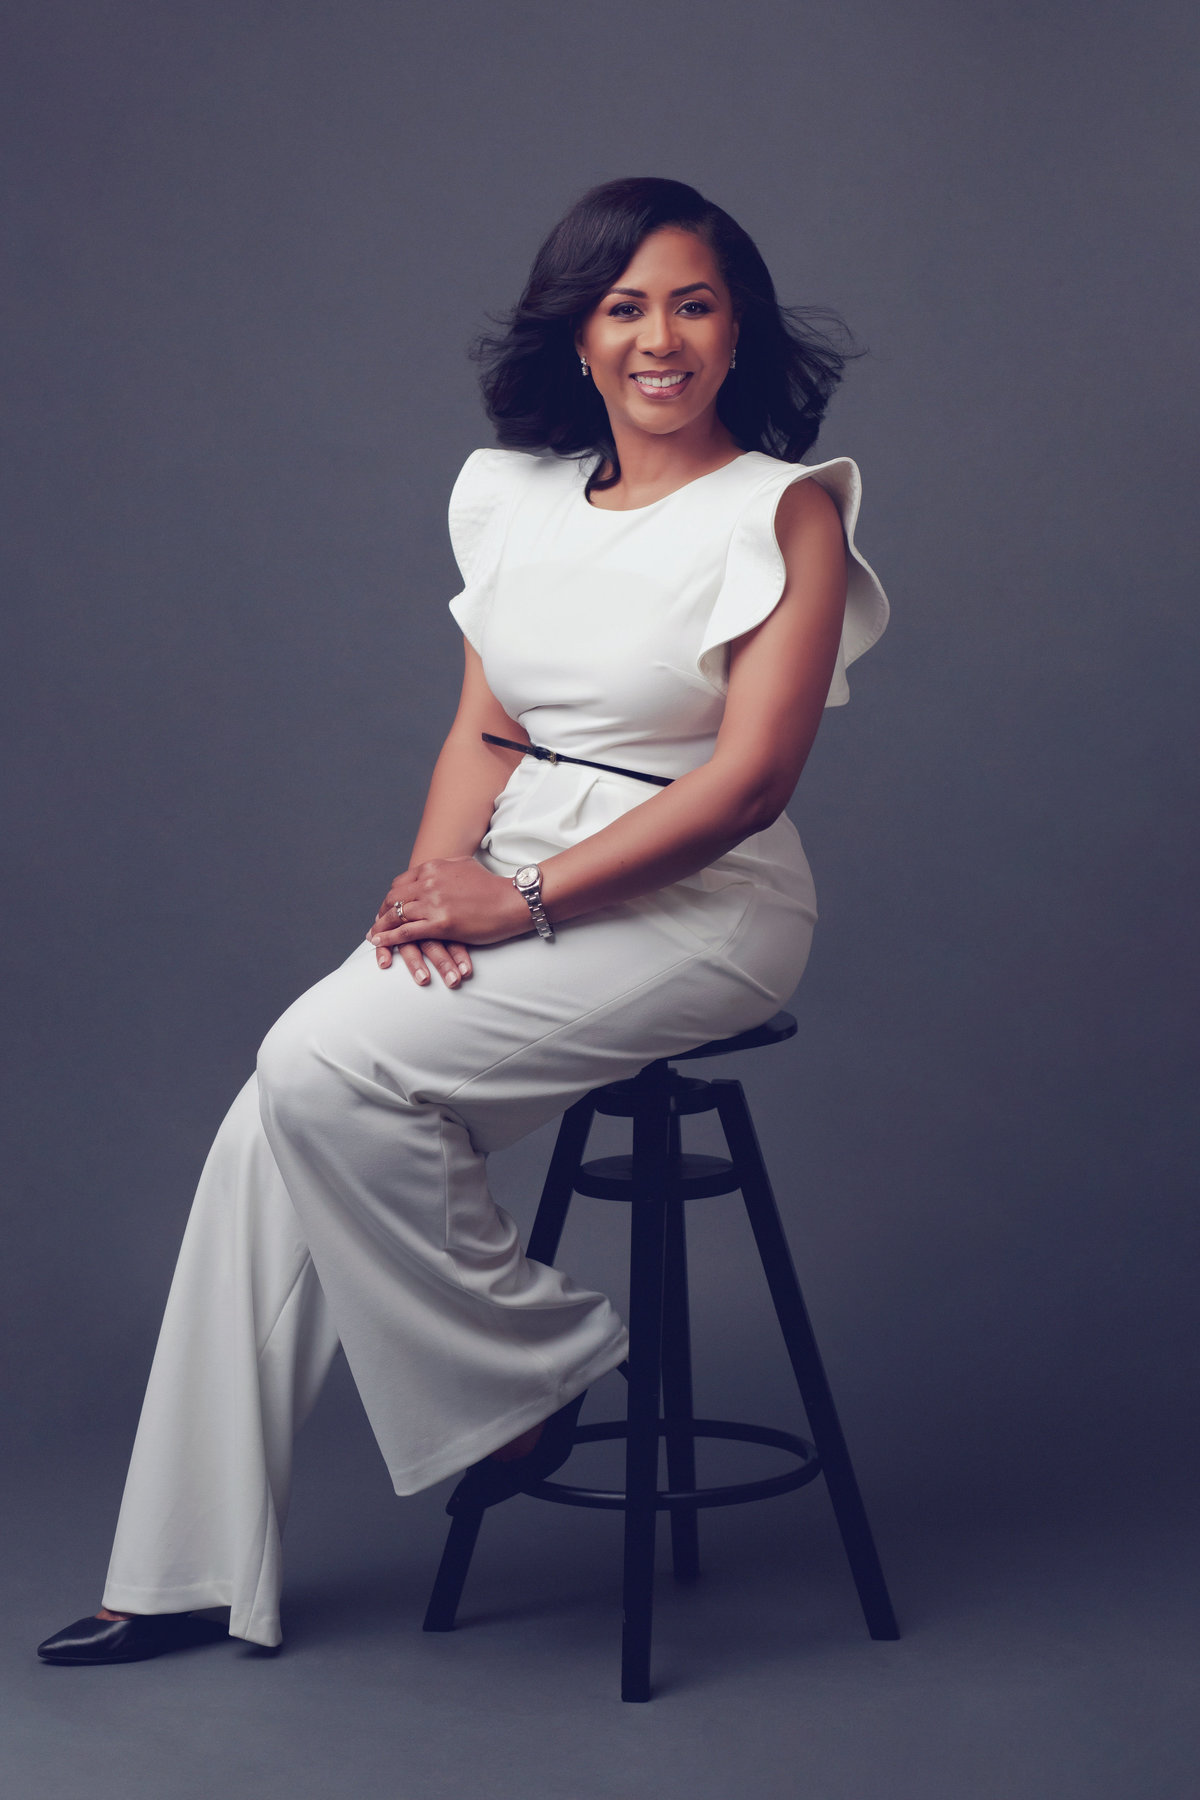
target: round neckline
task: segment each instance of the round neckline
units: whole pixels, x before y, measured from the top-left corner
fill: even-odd
[[[669,493],[641,506],[620,509],[594,506],[587,496],[586,487],[591,471],[584,478],[583,485],[577,490],[579,499],[588,512],[617,518],[643,515],[716,475],[721,474],[755,452],[742,452],[729,461],[692,479]]]

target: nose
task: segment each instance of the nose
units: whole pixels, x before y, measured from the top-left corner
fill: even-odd
[[[637,346],[642,353],[657,357],[667,357],[679,349],[682,341],[672,313],[665,309],[655,309],[644,316],[642,328],[638,335]]]

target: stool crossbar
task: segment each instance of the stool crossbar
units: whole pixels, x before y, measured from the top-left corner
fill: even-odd
[[[797,1031],[793,1016],[780,1012],[759,1028],[649,1064],[635,1078],[595,1089],[563,1115],[528,1246],[529,1258],[553,1265],[573,1195],[626,1202],[631,1208],[628,1383],[626,1418],[576,1427],[575,1443],[625,1440],[625,1487],[619,1491],[580,1487],[559,1478],[530,1484],[530,1495],[559,1504],[624,1511],[622,1699],[649,1700],[656,1519],[661,1510],[670,1516],[673,1573],[684,1581],[699,1575],[699,1511],[794,1491],[823,1474],[869,1633],[875,1639],[895,1639],[899,1631],[858,1486],[742,1086],[739,1081],[682,1076],[670,1065],[779,1042]],[[741,1192],[813,1441],[774,1428],[694,1416],[692,1382],[685,1217],[687,1200]],[[765,1444],[795,1459],[784,1472],[762,1479],[698,1488],[695,1461],[696,1438]],[[484,1512],[473,1509],[455,1513],[424,1621],[427,1631],[452,1630]],[[632,1120],[632,1154],[583,1160],[596,1112]],[[681,1117],[715,1110],[726,1141],[729,1158],[684,1153]],[[667,1487],[659,1489],[659,1441],[665,1442]]]

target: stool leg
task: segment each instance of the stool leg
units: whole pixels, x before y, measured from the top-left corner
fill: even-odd
[[[455,1629],[456,1615],[483,1517],[483,1511],[456,1514],[453,1518],[423,1623],[423,1630],[430,1632],[446,1632]]]
[[[685,1211],[683,1200],[673,1182],[667,1198],[666,1217],[662,1362],[663,1408],[669,1487],[678,1490],[695,1490],[696,1480]],[[698,1508],[694,1506],[670,1508],[673,1568],[676,1579],[695,1579],[699,1573]],[[679,1116],[670,1116],[670,1151],[672,1172],[677,1171],[681,1148]]]
[[[562,1118],[527,1247],[527,1257],[547,1265],[553,1265],[574,1189],[574,1181],[582,1161],[595,1110],[595,1099],[589,1093],[568,1108]]]
[[[630,1340],[626,1454],[622,1661],[622,1700],[637,1702],[649,1700],[657,1494],[666,1195],[669,1177],[668,1072],[664,1064],[653,1064],[638,1079],[640,1103],[633,1119],[629,1325]]]
[[[877,1639],[896,1639],[900,1634],[862,1499],[751,1117],[740,1081],[718,1080],[713,1082],[721,1124],[728,1142],[773,1301],[800,1391],[870,1635]]]

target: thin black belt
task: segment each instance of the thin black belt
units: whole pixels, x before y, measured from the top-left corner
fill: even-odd
[[[670,785],[674,779],[556,752],[540,745],[520,743],[483,732],[481,738],[491,744],[519,751],[524,754],[555,764],[560,762],[581,765],[633,778],[662,787]]]

